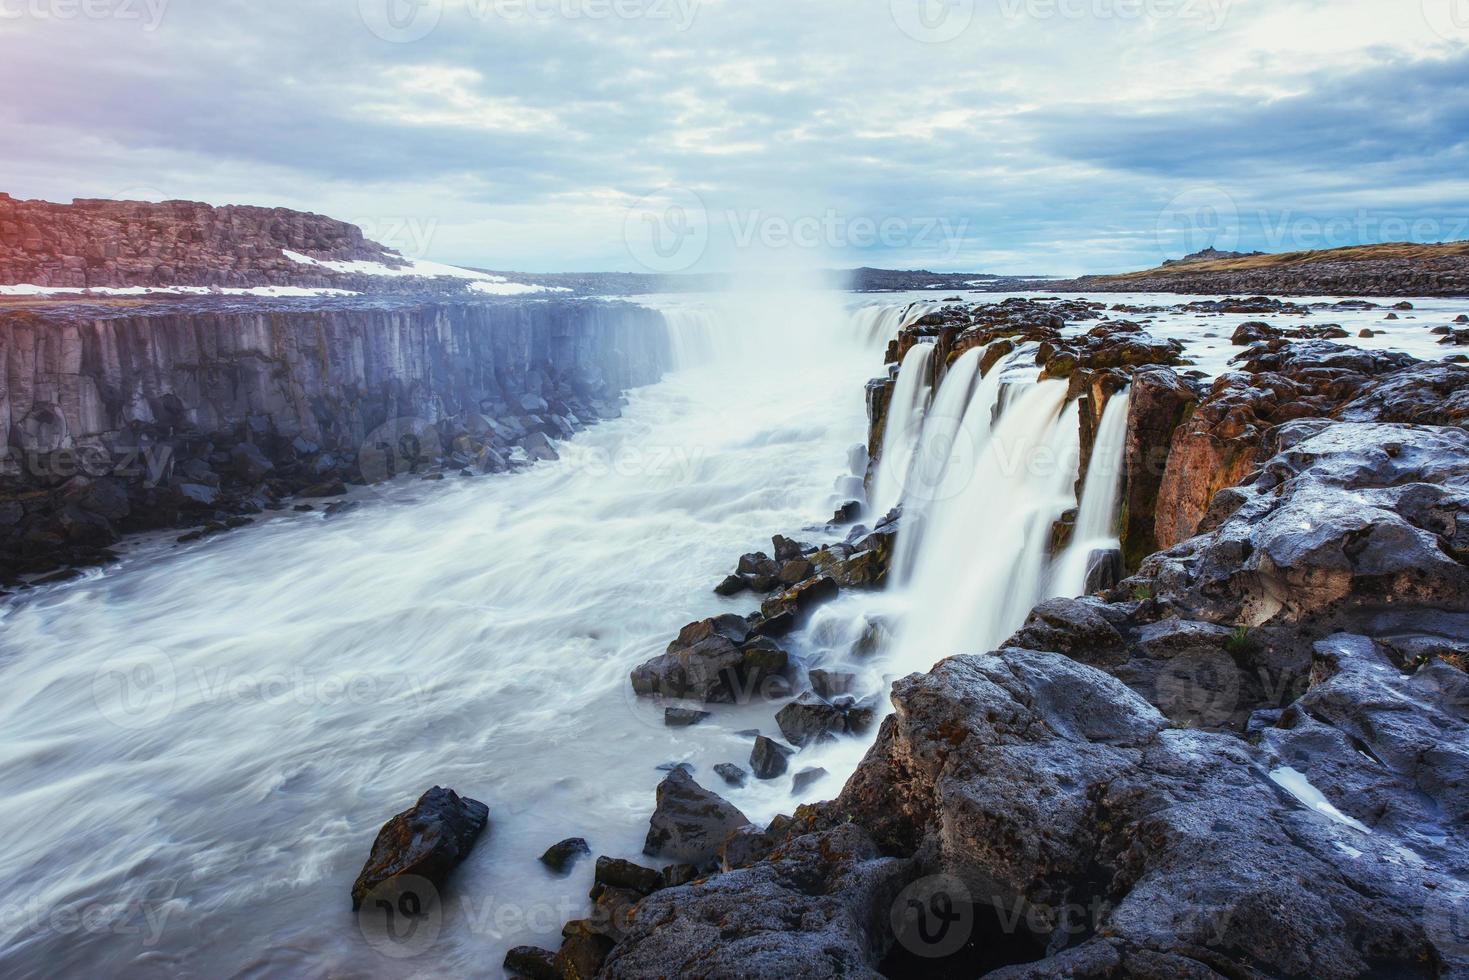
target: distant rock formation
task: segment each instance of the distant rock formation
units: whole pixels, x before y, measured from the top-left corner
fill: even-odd
[[[321,261],[365,261],[403,269],[409,262],[396,252],[365,238],[359,227],[327,217],[285,209],[242,206],[216,207],[189,201],[148,202],[78,199],[68,206],[37,200],[18,200],[0,192],[0,283],[57,287],[198,286],[247,287],[263,285],[349,288],[347,274],[295,261],[283,254],[286,249]]]
[[[1220,250],[1210,247],[1177,259],[1165,260],[1162,264],[1164,268],[1214,261],[1247,258],[1267,254],[1259,251],[1251,252],[1228,251]]]

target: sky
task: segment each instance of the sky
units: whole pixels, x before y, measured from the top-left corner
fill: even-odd
[[[989,273],[1066,275],[1145,268],[1203,247],[1280,251],[1385,241],[1469,239],[1469,0],[0,0],[0,189],[20,198],[183,199],[296,208],[344,218],[405,255],[499,270],[676,272],[872,266]]]

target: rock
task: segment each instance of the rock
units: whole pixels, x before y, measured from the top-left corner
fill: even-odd
[[[745,577],[738,575],[729,575],[713,590],[717,595],[728,597],[736,595],[749,589],[751,584]]]
[[[346,485],[340,480],[331,480],[310,485],[299,492],[299,496],[310,499],[341,496],[347,493]]]
[[[558,873],[565,873],[570,871],[580,857],[591,855],[590,847],[584,838],[570,838],[553,845],[539,858],[541,862]]]
[[[1469,315],[1460,314],[1462,315],[1457,316],[1453,322],[1460,324],[1469,324]]]
[[[804,769],[797,773],[793,779],[792,795],[802,796],[808,788],[828,775],[827,769],[813,767]]]
[[[750,759],[751,768],[756,778],[763,780],[774,779],[785,773],[788,765],[788,757],[794,754],[793,750],[781,745],[773,740],[762,735],[756,738]]]
[[[760,573],[764,564],[770,559],[765,554],[757,552],[743,555],[738,564],[737,573],[744,575],[752,575]]]
[[[275,470],[275,466],[254,443],[239,443],[230,450],[230,462],[237,476],[247,484],[259,483]]]
[[[529,946],[519,946],[508,951],[503,964],[507,972],[534,980],[562,980],[562,975],[555,963],[555,954],[547,950]]]
[[[668,707],[665,711],[664,721],[666,726],[678,728],[694,726],[712,716],[709,712],[684,708]]]
[[[614,940],[603,934],[595,923],[585,920],[567,924],[563,931],[563,942],[552,963],[557,975],[565,980],[589,980],[599,975],[604,963],[614,946]]]
[[[218,499],[219,493],[216,488],[200,484],[183,484],[178,487],[178,492],[181,498],[191,504],[202,507],[213,507]]]
[[[1369,339],[1375,337],[1376,333],[1370,329],[1365,329],[1365,328],[1359,332],[1358,337],[1364,339]]]
[[[605,888],[616,888],[630,890],[643,895],[648,895],[664,887],[665,881],[659,872],[622,859],[604,857],[597,858],[594,876],[594,884],[591,897],[595,900]]]
[[[1198,401],[1197,395],[1175,374],[1166,368],[1144,368],[1135,374],[1131,393],[1124,456],[1124,476],[1122,496],[1122,550],[1126,567],[1133,568],[1157,548],[1157,506],[1174,431],[1188,416]]]
[[[743,813],[715,794],[703,789],[690,775],[676,770],[657,789],[657,806],[651,820],[643,852],[651,856],[663,856],[679,862],[703,865],[713,861],[717,855],[719,843],[731,832],[750,823]]]
[[[1093,550],[1089,556],[1084,589],[1087,594],[1094,594],[1112,589],[1121,581],[1125,574],[1121,552],[1117,549]]]
[[[835,511],[834,515],[829,523],[834,526],[844,526],[854,523],[861,517],[863,510],[861,503],[857,501],[848,501]]]
[[[722,763],[714,765],[714,771],[723,778],[727,785],[738,788],[745,786],[748,779],[748,773],[739,766],[728,763]]]
[[[816,742],[827,741],[845,730],[844,713],[812,692],[806,692],[782,709],[776,716],[776,721],[787,741],[798,747],[804,747]]]
[[[543,432],[533,432],[521,441],[520,445],[531,461],[557,461],[560,457],[550,440]]]
[[[804,546],[793,540],[776,534],[773,538],[774,555],[776,560],[783,563],[800,558],[805,550]]]
[[[1255,321],[1243,323],[1237,328],[1230,341],[1236,346],[1249,346],[1259,342],[1281,336],[1281,331],[1263,322]]]
[[[813,691],[820,697],[829,701],[838,696],[850,694],[857,684],[857,676],[850,673],[838,672],[821,669],[814,669],[809,671],[809,678]]]
[[[394,879],[409,876],[425,879],[436,887],[441,887],[451,871],[465,859],[488,822],[488,806],[477,801],[461,797],[451,790],[435,787],[424,794],[414,806],[390,819],[379,832],[367,861],[352,888],[353,909],[358,909],[371,892]]]
[[[777,578],[780,583],[787,586],[794,586],[804,581],[812,576],[815,570],[811,562],[803,559],[793,559],[784,563]]]

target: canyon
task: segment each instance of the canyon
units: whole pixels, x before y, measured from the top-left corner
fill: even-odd
[[[16,733],[7,762],[22,789],[2,806],[22,835],[0,870],[50,908],[105,904],[138,926],[99,937],[31,927],[0,950],[7,972],[128,971],[165,957],[205,973],[508,974],[540,977],[1448,977],[1469,973],[1464,790],[1469,762],[1469,379],[1460,302],[1383,289],[1371,299],[1062,294],[865,297],[832,291],[646,296],[635,302],[564,295],[475,295],[454,275],[430,275],[326,218],[178,206],[79,205],[104,216],[111,245],[88,259],[95,226],[27,231],[5,267],[12,284],[153,289],[170,262],[176,284],[342,290],[360,295],[17,295],[0,302],[0,407],[9,460],[0,488],[6,710]],[[57,874],[79,846],[98,870],[90,881]],[[357,262],[411,273],[350,272]]]

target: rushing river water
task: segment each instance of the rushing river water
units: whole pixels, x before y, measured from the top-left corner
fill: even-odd
[[[742,552],[769,548],[769,535],[818,525],[843,498],[852,447],[866,438],[862,383],[881,369],[882,348],[908,311],[896,298],[853,316],[847,296],[809,295],[669,312],[685,367],[631,396],[623,418],[599,425],[561,446],[562,459],[511,477],[392,484],[358,493],[369,506],[333,519],[297,514],[188,547],[142,547],[117,566],[4,607],[0,624],[0,812],[10,837],[0,859],[0,972],[7,976],[498,975],[505,948],[529,942],[555,947],[561,922],[585,915],[590,861],[562,880],[544,871],[535,857],[562,837],[587,836],[595,853],[638,858],[662,762],[691,762],[702,782],[724,793],[711,766],[749,758],[748,728],[774,733],[773,705],[729,707],[693,730],[665,729],[659,708],[632,698],[627,674],[694,618],[751,608],[751,598],[719,599],[709,591]],[[903,657],[854,667],[842,658],[870,621],[906,606],[900,595],[846,596],[825,608],[793,643],[810,660],[859,671],[865,693],[880,693],[893,674],[926,667],[958,646],[1008,631],[1046,584],[1034,530],[1067,505],[1073,411],[1055,388],[1034,386],[1007,400],[1000,423],[1031,444],[1052,446],[1060,462],[1036,498],[1033,484],[974,483],[992,526],[1019,493],[1028,521],[1004,525],[1003,565],[965,557],[987,522],[947,498],[929,526],[934,548],[912,547],[907,580],[946,594],[926,615],[961,606],[970,618],[897,643]],[[359,932],[347,894],[380,824],[435,783],[489,803],[492,827],[451,882],[436,938],[404,960],[385,955]],[[830,770],[805,797],[833,796],[866,747],[851,739],[804,753],[798,761]],[[795,806],[788,778],[725,793],[758,821]],[[1156,332],[1190,336],[1213,371],[1212,330],[1227,337],[1240,318],[1167,321]],[[1424,342],[1381,342],[1434,356],[1426,322],[1399,322]],[[913,391],[915,426],[940,392]],[[1092,513],[1090,535],[1102,539],[1107,515]],[[951,582],[971,581],[975,596],[958,596]],[[1009,596],[1002,608],[984,604],[997,589]],[[1026,568],[1022,591],[1004,571]]]

